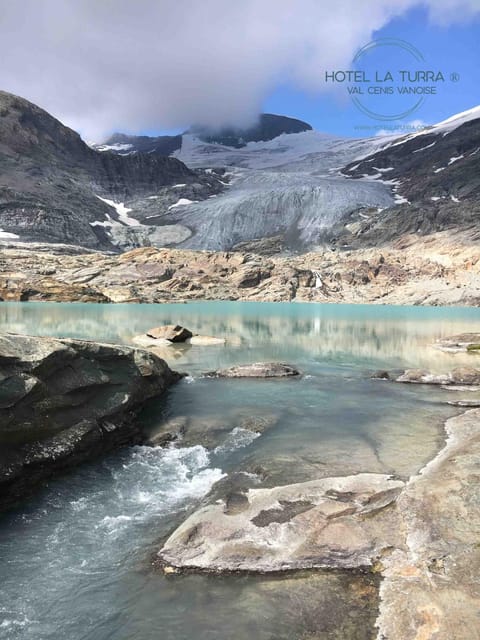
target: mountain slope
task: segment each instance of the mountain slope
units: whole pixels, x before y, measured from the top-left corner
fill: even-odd
[[[100,153],[87,146],[77,133],[66,127],[39,107],[23,99],[0,91],[0,233],[6,238],[18,236],[21,240],[69,243],[88,247],[113,248],[111,229],[112,225],[123,225],[116,207],[108,204],[104,200],[120,202],[150,196],[179,183],[195,186],[199,198],[218,192],[222,187],[216,178],[189,169],[178,159],[145,154],[123,157],[110,153]]]
[[[381,149],[347,165],[342,170],[343,175],[362,180],[368,179],[390,185],[396,194],[397,206],[367,220],[358,220],[360,227],[356,233],[356,242],[382,242],[394,239],[403,233],[415,233],[426,234],[451,228],[470,229],[473,237],[480,236],[480,106],[418,132],[388,143]]]

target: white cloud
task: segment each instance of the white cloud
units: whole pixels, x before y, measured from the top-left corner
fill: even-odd
[[[99,139],[113,128],[132,131],[186,126],[195,122],[213,125],[232,122],[245,124],[253,120],[266,96],[279,80],[287,80],[305,89],[325,90],[322,71],[328,68],[347,68],[356,50],[371,39],[373,32],[414,6],[428,6],[433,21],[444,23],[468,19],[480,11],[480,0],[369,0],[368,4],[357,0],[337,0],[334,4],[316,0],[244,0],[237,2],[222,0],[27,0],[19,2],[0,0],[0,67],[1,87],[32,100],[90,139]]]

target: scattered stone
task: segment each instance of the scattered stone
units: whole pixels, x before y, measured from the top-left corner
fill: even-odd
[[[291,365],[283,363],[252,363],[254,364],[236,365],[227,369],[205,373],[205,376],[210,377],[241,378],[279,378],[296,376],[300,375],[300,371]]]
[[[379,370],[375,372],[371,375],[372,380],[373,379],[381,379],[390,380],[390,375],[388,371],[383,370]]]
[[[396,382],[406,383],[423,384],[440,385],[444,386],[449,385],[480,385],[480,370],[470,367],[459,367],[446,374],[433,374],[425,370],[415,369],[408,369],[400,376],[396,378]]]
[[[178,573],[178,569],[174,568],[176,567],[168,566],[168,565],[163,567],[163,571],[165,575],[169,575],[176,574]]]
[[[184,342],[193,335],[191,331],[179,325],[164,325],[164,326],[152,328],[146,332],[147,336],[156,340],[160,339],[169,341],[170,342]]]
[[[465,333],[440,339],[433,345],[438,349],[448,352],[460,352],[471,351],[473,352],[480,351],[480,333]]]
[[[329,301],[352,303],[479,306],[480,302],[480,262],[477,249],[470,236],[445,231],[423,235],[408,234],[400,237],[388,246],[382,243],[381,257],[378,247],[360,248],[350,251],[319,250],[304,254],[268,257],[252,253],[200,251],[182,249],[145,247],[117,255],[83,251],[62,245],[29,245],[29,250],[11,245],[2,249],[0,284],[0,297],[4,300],[20,300],[95,301],[156,303],[193,300],[310,301],[324,301],[327,291]],[[450,263],[448,269],[438,263],[438,254],[448,255]],[[321,273],[322,287],[316,288],[312,268]],[[472,264],[467,271],[466,263]],[[99,206],[105,206],[97,199]]]

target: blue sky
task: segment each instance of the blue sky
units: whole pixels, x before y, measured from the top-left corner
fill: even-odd
[[[442,72],[447,79],[444,83],[436,82],[438,94],[427,96],[421,107],[410,116],[402,120],[383,122],[369,117],[357,109],[344,87],[337,94],[321,92],[316,94],[303,92],[288,86],[279,86],[264,103],[264,111],[294,116],[309,122],[315,129],[335,134],[361,137],[374,134],[376,130],[418,120],[427,124],[432,124],[480,103],[480,19],[471,20],[466,24],[443,26],[430,23],[425,10],[415,9],[396,19],[374,34],[374,39],[397,38],[412,44],[424,55],[425,63],[417,67]],[[394,70],[404,66],[411,71],[418,64],[406,60],[408,54],[395,47],[384,47],[375,55],[366,55],[358,67],[374,76],[378,66]],[[387,105],[385,95],[375,101],[379,109],[385,104],[385,112],[390,114],[399,113],[394,107],[402,108],[407,100],[414,105],[412,96],[407,98],[393,94]],[[454,72],[459,74],[459,82],[452,82],[449,75]],[[371,103],[375,99],[368,97],[360,99]],[[319,68],[319,75],[325,71]],[[419,85],[433,85],[428,82]]]
[[[135,134],[177,133],[195,122],[214,127],[251,124],[260,110],[294,116],[310,122],[316,129],[338,135],[365,136],[385,128],[402,124],[370,118],[365,108],[383,116],[406,112],[419,97],[400,95],[399,89],[414,89],[414,85],[377,85],[381,89],[391,89],[392,95],[371,96],[374,82],[353,88],[366,91],[366,95],[348,95],[347,83],[338,85],[333,92],[325,83],[325,72],[352,68],[354,55],[371,40],[401,39],[420,51],[423,69],[445,73],[445,83],[437,83],[438,94],[429,96],[416,112],[403,116],[403,120],[433,123],[480,103],[480,0],[334,0],[245,0],[241,2],[177,0],[121,0],[73,2],[62,0],[0,0],[0,40],[3,48],[0,58],[0,88],[33,101],[89,140],[102,141],[115,130]],[[369,77],[379,72],[419,69],[411,51],[390,44],[370,50],[355,65]],[[459,82],[449,80],[452,73],[459,74]],[[355,107],[352,97],[361,102]]]

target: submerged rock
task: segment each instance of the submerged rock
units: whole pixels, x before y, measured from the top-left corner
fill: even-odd
[[[225,447],[227,451],[246,446],[252,441],[277,423],[278,417],[273,414],[255,416],[233,415],[220,416],[216,415],[181,416],[169,418],[151,430],[147,442],[154,446],[162,446],[173,441],[177,441],[179,446],[187,447],[201,445],[209,450],[218,447]]]
[[[136,348],[76,340],[4,334],[0,339],[0,508],[8,507],[33,490],[45,478],[124,444],[140,440],[141,435],[135,418],[143,403],[150,398],[160,395],[181,376],[170,370],[166,363],[155,355]]]
[[[156,340],[159,339],[166,340],[170,342],[184,342],[193,335],[191,331],[179,325],[163,325],[165,326],[156,327],[148,330],[146,334],[147,336]]]
[[[246,378],[267,378],[290,377],[300,375],[300,371],[291,365],[283,363],[257,363],[241,365],[236,365],[226,369],[210,372],[204,375],[208,377]]]
[[[388,371],[384,370],[379,370],[375,372],[371,375],[372,380],[373,379],[380,379],[391,380],[390,375]]]

